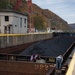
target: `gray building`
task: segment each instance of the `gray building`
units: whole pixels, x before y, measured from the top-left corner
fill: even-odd
[[[22,34],[27,33],[27,27],[28,23],[27,22],[28,16],[25,12],[24,14],[16,11],[10,10],[0,10],[0,33],[5,34],[3,33],[16,34]]]

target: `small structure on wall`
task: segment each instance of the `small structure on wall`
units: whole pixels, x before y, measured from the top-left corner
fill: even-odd
[[[28,28],[27,24],[28,25],[27,21],[28,17],[27,13],[24,13],[24,14],[20,12],[19,12],[12,10],[6,9],[4,10],[0,10],[0,33],[1,33],[5,34],[3,33],[7,34],[5,33],[12,34],[22,34],[27,33],[27,26]]]

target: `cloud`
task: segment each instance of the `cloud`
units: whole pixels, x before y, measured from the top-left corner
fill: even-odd
[[[75,0],[33,0],[34,3],[38,5],[42,8],[51,10],[53,12],[64,19],[69,22],[75,22],[75,7],[74,9],[75,5]],[[70,19],[71,19],[71,20],[70,21]]]
[[[68,14],[64,14],[60,17],[63,17],[65,21],[67,21],[69,23],[75,23],[75,15],[70,13],[68,16]]]
[[[40,5],[46,4],[46,0],[42,1],[44,0],[33,0],[33,3],[37,3],[35,4]]]
[[[55,4],[62,3],[64,1],[62,0],[46,0],[47,4]]]

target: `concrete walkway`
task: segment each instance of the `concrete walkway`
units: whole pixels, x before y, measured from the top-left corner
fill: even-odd
[[[67,67],[69,67],[67,72],[66,75],[75,75],[75,47],[74,50],[72,52],[70,56],[72,57],[72,59],[68,59],[67,61],[69,64],[69,66]]]

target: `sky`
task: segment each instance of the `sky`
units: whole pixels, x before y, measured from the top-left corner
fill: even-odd
[[[75,23],[75,0],[32,0],[32,2],[36,4],[42,8],[44,9],[48,9],[54,13],[56,14],[63,19],[69,23],[67,24]]]

